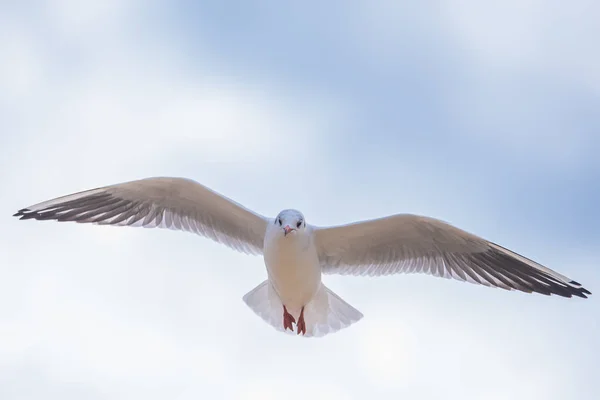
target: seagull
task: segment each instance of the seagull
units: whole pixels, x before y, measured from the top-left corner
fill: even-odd
[[[69,221],[101,225],[164,228],[195,233],[240,252],[263,257],[268,278],[242,297],[250,309],[277,330],[306,337],[321,337],[348,327],[363,318],[362,314],[323,284],[322,275],[331,274],[369,276],[384,276],[402,273],[420,273],[493,287],[530,293],[586,298],[592,294],[579,283],[499,245],[437,219],[413,214],[399,214],[325,228],[309,224],[302,212],[286,208],[273,218],[263,216],[193,180],[175,177],[151,177],[87,190],[45,201],[22,209],[13,215],[22,219]]]

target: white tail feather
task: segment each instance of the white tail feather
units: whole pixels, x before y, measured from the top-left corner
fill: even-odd
[[[347,327],[360,320],[364,315],[351,306],[330,290],[322,283],[319,289],[311,301],[305,306],[304,317],[306,328],[305,337],[321,337]],[[276,292],[267,279],[243,297],[244,302],[258,315],[266,322],[278,330],[296,335],[296,331],[283,330],[283,305]],[[294,315],[297,322],[299,316]]]
[[[243,296],[243,301],[259,316],[266,322],[277,329],[277,330],[284,331],[283,324],[283,306],[275,290],[267,279],[255,288]]]

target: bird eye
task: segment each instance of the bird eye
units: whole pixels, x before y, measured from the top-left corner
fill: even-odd
[[[302,224],[302,223],[301,219],[300,222],[299,220],[296,226],[298,227],[296,228],[300,228]]]

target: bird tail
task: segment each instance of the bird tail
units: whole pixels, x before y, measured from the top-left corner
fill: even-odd
[[[363,315],[358,311],[325,286],[323,283],[311,301],[305,306],[304,317],[306,328],[305,337],[321,337],[345,328],[362,319]],[[243,297],[244,302],[258,315],[266,322],[278,330],[289,333],[297,333],[283,329],[283,304],[270,282],[267,279]],[[297,323],[300,315],[294,315]]]

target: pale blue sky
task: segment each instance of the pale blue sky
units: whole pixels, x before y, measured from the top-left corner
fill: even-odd
[[[284,6],[277,2],[52,1],[0,4],[0,176],[4,189],[0,204],[4,214],[0,234],[0,398],[115,399],[121,398],[350,399],[555,399],[594,398],[599,395],[600,311],[597,303],[600,181],[600,56],[598,52],[600,5],[594,1],[552,2],[510,0],[494,6],[473,0],[412,3],[395,1],[313,2]],[[446,220],[528,256],[584,284],[594,295],[586,300],[511,293],[427,276],[405,275],[374,279],[326,276],[325,283],[366,316],[354,326],[316,341],[281,335],[253,314],[240,298],[265,278],[263,260],[239,254],[197,236],[178,232],[19,221],[10,217],[16,210],[39,201],[79,190],[154,175],[187,176],[269,216],[289,207],[301,209],[310,223],[328,225],[401,212],[420,213]]]

